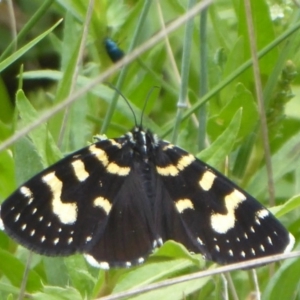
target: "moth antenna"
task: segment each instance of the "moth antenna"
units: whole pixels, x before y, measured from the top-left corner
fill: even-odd
[[[145,110],[148,103],[150,97],[152,93],[155,88],[159,89],[159,86],[153,86],[148,93],[146,99],[145,103],[142,110],[140,122],[140,127],[142,127],[142,122]]]
[[[137,119],[134,111],[128,100],[117,87],[113,86],[111,83],[107,82],[107,84],[119,94],[125,101],[132,112],[134,119],[136,128],[137,127],[138,127]]]

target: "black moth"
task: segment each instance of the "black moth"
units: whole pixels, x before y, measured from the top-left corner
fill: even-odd
[[[294,238],[264,206],[217,171],[180,148],[159,139],[149,131],[145,131],[140,127],[136,127],[130,132],[118,138],[99,141],[68,156],[43,171],[19,187],[1,206],[1,217],[5,231],[18,242],[33,251],[47,255],[69,255],[77,252],[83,253],[91,264],[106,269],[110,267],[127,267],[142,263],[151,252],[168,240],[174,240],[181,243],[190,251],[203,254],[206,259],[225,264],[290,251],[294,243]]]

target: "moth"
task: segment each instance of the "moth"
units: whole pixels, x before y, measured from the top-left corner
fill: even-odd
[[[128,267],[143,263],[155,248],[161,246],[166,240],[172,240],[182,243],[190,252],[201,253],[206,259],[225,264],[291,251],[294,243],[294,238],[269,211],[255,199],[219,172],[180,148],[166,141],[161,140],[149,130],[145,130],[139,125],[132,130],[119,138],[100,140],[64,158],[41,172],[23,184],[1,205],[0,222],[7,234],[24,246],[38,253],[52,256],[82,253],[92,265],[105,269],[112,267]]]

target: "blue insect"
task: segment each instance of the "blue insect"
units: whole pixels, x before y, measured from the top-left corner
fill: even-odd
[[[125,54],[124,51],[119,48],[116,42],[109,38],[105,38],[104,42],[106,51],[111,60],[115,63],[123,58]]]

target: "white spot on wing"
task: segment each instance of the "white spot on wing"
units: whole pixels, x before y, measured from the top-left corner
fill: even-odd
[[[286,247],[284,251],[284,253],[286,253],[290,252],[293,248],[295,243],[295,239],[293,235],[289,233],[289,243]]]
[[[158,239],[153,241],[152,247],[155,248],[160,246],[164,243],[163,242],[162,238],[158,238]]]
[[[77,219],[77,207],[76,203],[63,203],[61,200],[61,196],[63,185],[62,180],[61,182],[53,172],[50,173],[42,177],[42,179],[49,187],[52,193],[52,206],[53,212],[59,219],[63,224],[74,224]]]
[[[260,248],[264,253],[265,249],[265,248],[261,243]]]
[[[58,241],[59,243],[59,238],[56,238],[53,243],[55,244],[53,245],[57,245]]]
[[[20,191],[25,197],[30,198],[33,196],[33,195],[31,191],[28,187],[24,186],[22,186],[21,188],[20,186]]]
[[[79,160],[76,160],[71,163],[74,171],[74,173],[77,179],[82,182],[86,180],[89,176],[89,173],[85,170],[85,166],[81,159],[77,159]]]
[[[126,267],[131,267],[132,264],[130,264],[132,263],[127,261],[125,264]]]
[[[89,149],[90,153],[94,155],[102,164],[102,165],[106,167],[108,164],[109,163],[107,155],[105,151],[95,146],[97,145],[94,144],[89,147]]]
[[[216,251],[220,252],[220,247],[217,245],[215,245],[215,247]]]
[[[36,231],[33,229],[32,231],[31,229],[30,236],[33,236],[34,235]]]
[[[246,196],[237,190],[235,189],[233,192],[226,196],[225,195],[224,203],[226,207],[227,211],[227,214],[220,214],[218,213],[212,214],[211,219],[211,225],[214,230],[219,233],[222,234],[226,233],[226,232],[234,227],[235,221],[235,211],[242,201],[246,200]]]
[[[22,186],[20,189],[20,191],[25,197],[29,199],[28,201],[28,205],[30,205],[33,201],[33,194],[29,188],[25,186]]]
[[[46,239],[46,237],[44,236],[42,236],[41,240],[42,244]]]
[[[110,266],[109,267],[109,263],[105,262],[100,262],[100,263],[92,256],[88,254],[84,254],[84,256],[88,263],[93,266],[99,268],[106,270],[108,270]]]
[[[68,240],[68,244],[71,244],[73,241],[73,237],[70,237]]]
[[[106,169],[109,173],[114,174],[116,174],[120,176],[125,176],[129,174],[130,172],[130,167],[126,167],[120,166],[113,162],[109,163]]]
[[[210,171],[206,171],[203,175],[199,182],[199,184],[203,190],[208,191],[210,190],[213,184],[216,177],[217,176]]]
[[[247,256],[246,255],[244,251],[241,251],[241,256],[243,257]]]
[[[261,225],[261,224],[258,218],[255,218],[255,222],[259,225]]]
[[[108,157],[105,151],[95,146],[97,145],[94,144],[90,146],[89,149],[91,153],[92,154],[97,157],[98,161],[99,160],[109,173],[114,174],[116,174],[120,176],[125,176],[129,174],[131,168],[127,167],[120,166],[113,162],[109,163]]]
[[[112,206],[110,202],[106,198],[102,197],[98,197],[94,200],[93,204],[94,206],[102,208],[106,213],[108,215],[110,211]]]
[[[156,168],[158,173],[163,176],[176,176],[180,173],[179,172],[183,170],[192,163],[195,159],[195,158],[193,155],[189,154],[186,155],[181,157],[177,163],[177,165],[176,166],[171,164],[167,166],[163,167],[161,167],[157,166]]]
[[[0,229],[0,230],[4,230],[4,224],[1,218],[0,216]],[[0,215],[1,217],[1,205],[0,207]]]
[[[174,145],[172,144],[167,143],[169,144],[164,145],[162,149],[163,151],[167,151],[169,149],[173,149],[174,147]]]
[[[109,141],[111,144],[111,145],[115,146],[120,149],[122,148],[122,145],[117,142],[113,139],[109,139]]]
[[[20,213],[18,213],[15,218],[15,222],[17,222],[18,221],[20,217]]]
[[[171,165],[167,165],[169,166],[161,167],[157,166],[156,168],[158,173],[163,176],[174,176],[178,175],[179,172],[177,168],[175,167],[177,166]]]
[[[233,251],[230,249],[228,252],[230,256],[233,256]]]
[[[24,231],[26,229],[27,225],[25,224],[24,223],[21,227],[21,230]]]
[[[88,242],[92,240],[92,236],[88,236],[86,239],[86,242]]]
[[[269,215],[269,211],[266,209],[264,208],[256,212],[256,216],[259,218],[263,219],[267,216]]]
[[[175,203],[177,209],[179,213],[183,213],[186,209],[190,209],[194,210],[194,206],[190,199],[180,199],[176,201],[176,205]]]
[[[197,241],[200,245],[204,245],[203,241],[198,237],[197,236]]]
[[[141,264],[146,260],[142,257],[141,257],[136,261],[140,264]]]
[[[195,157],[193,155],[189,154],[187,155],[186,155],[180,158],[180,159],[177,164],[177,166],[178,170],[182,171],[183,170],[193,162],[195,161]]]
[[[269,235],[267,238],[267,239],[269,243],[269,244],[273,245],[272,240]]]

